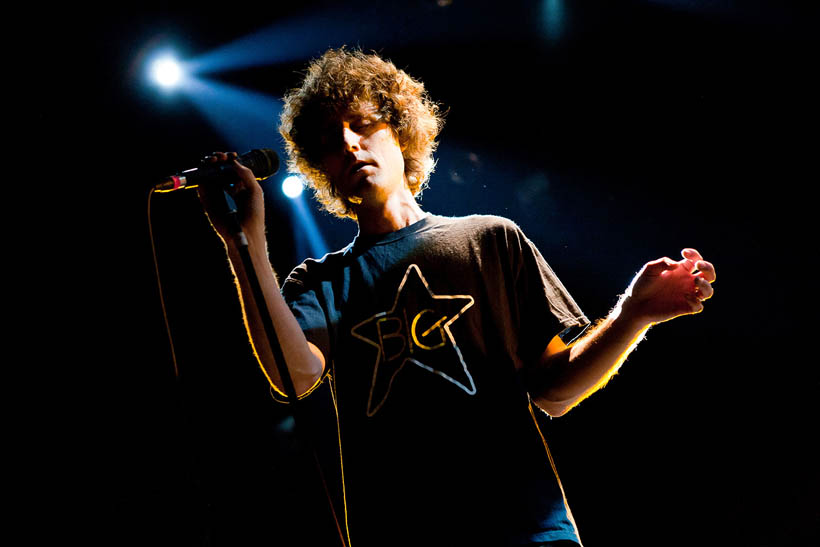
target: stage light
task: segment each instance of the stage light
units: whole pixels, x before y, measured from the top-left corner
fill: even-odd
[[[549,42],[556,43],[560,41],[564,35],[567,29],[567,7],[564,0],[543,0],[541,4],[541,19],[540,24],[542,36]]]
[[[151,75],[155,83],[166,89],[170,89],[176,87],[181,81],[183,77],[183,71],[179,62],[172,57],[167,56],[158,59],[153,62],[151,66]]]
[[[288,198],[294,199],[300,196],[304,188],[304,185],[301,178],[295,175],[290,175],[283,180],[282,187],[283,192]]]

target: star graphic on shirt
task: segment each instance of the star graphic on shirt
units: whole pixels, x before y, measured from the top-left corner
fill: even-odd
[[[430,289],[418,266],[412,263],[408,268],[397,290],[393,306],[390,310],[378,313],[351,328],[352,335],[377,349],[367,407],[367,416],[373,416],[385,403],[396,377],[406,364],[410,363],[430,372],[453,384],[471,395],[476,393],[475,384],[449,327],[475,302],[470,295],[436,295]]]

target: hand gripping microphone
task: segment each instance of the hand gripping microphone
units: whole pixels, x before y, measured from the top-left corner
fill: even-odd
[[[231,162],[207,164],[197,168],[190,169],[169,177],[154,187],[155,191],[166,192],[212,184],[228,186],[237,182],[237,175]],[[240,163],[252,171],[257,180],[263,180],[276,173],[279,166],[279,160],[277,154],[272,149],[254,149],[236,158]]]

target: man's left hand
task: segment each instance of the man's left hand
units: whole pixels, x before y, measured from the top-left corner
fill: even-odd
[[[697,250],[688,248],[682,251],[683,259],[678,262],[666,257],[646,263],[630,285],[620,304],[621,314],[631,319],[648,325],[665,321],[683,315],[700,313],[703,309],[703,302],[713,296],[712,284],[716,279],[715,267],[709,262],[705,261]]]

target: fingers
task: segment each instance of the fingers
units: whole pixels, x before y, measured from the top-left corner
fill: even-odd
[[[690,248],[684,248],[681,253],[684,259],[680,262],[686,270],[693,274],[696,269],[698,261],[702,261],[702,257],[698,251],[694,249]]]
[[[694,284],[695,298],[699,303],[709,299],[713,296],[714,290],[711,284],[716,280],[716,274],[715,267],[709,262],[704,260],[701,254],[696,250],[692,248],[686,248],[682,250],[682,255],[685,259],[683,262],[686,267],[691,267],[690,272],[694,274]]]
[[[701,298],[700,294],[696,292],[694,295],[686,295],[685,299],[689,306],[691,313],[699,313],[703,311],[703,301],[707,299]]]
[[[716,281],[716,273],[715,268],[712,263],[705,261],[697,250],[689,248],[685,248],[682,252],[684,259],[680,261],[676,262],[667,257],[661,258],[647,263],[644,267],[645,272],[651,275],[658,275],[667,270],[672,270],[681,265],[685,270],[710,283]]]
[[[697,275],[710,283],[714,282],[716,279],[716,272],[714,267],[711,263],[706,261],[701,260],[696,263],[696,268],[701,272]]]
[[[686,300],[690,308],[690,314],[696,314],[702,312],[704,308],[702,301],[696,297],[687,297]]]
[[[203,163],[209,163],[224,162],[235,159],[239,156],[236,152],[217,152],[219,151],[211,153],[203,158]]]
[[[203,158],[202,163],[226,163],[231,162],[238,173],[241,176],[243,170],[247,169],[246,167],[237,161],[238,155],[236,152],[214,152]]]
[[[682,250],[682,255],[686,260],[682,263],[687,267],[691,267],[690,271],[693,273],[697,270],[698,272],[698,276],[711,283],[716,280],[716,272],[714,266],[709,262],[704,260],[700,253],[696,250],[692,248],[686,248]]]
[[[220,163],[231,163],[233,168],[239,179],[236,184],[231,184],[226,188],[222,188],[234,195],[244,190],[253,190],[254,186],[255,176],[251,170],[238,161],[238,154],[235,152],[225,152],[215,151],[201,159],[203,164]]]
[[[221,197],[216,201],[212,198],[218,192],[225,190],[232,194],[236,194],[238,185],[232,185],[225,187],[218,185],[208,186],[210,185],[200,185],[197,189],[199,197],[207,212],[213,213],[213,203],[222,203]],[[212,164],[233,162],[233,168],[242,179],[241,169],[247,169],[235,160],[238,156],[236,152],[224,152],[216,151],[204,157],[201,161],[202,165]]]
[[[658,275],[665,271],[673,269],[677,267],[678,263],[667,257],[648,262],[644,267],[645,274],[654,275]]]
[[[698,300],[703,301],[708,300],[714,294],[714,290],[710,282],[702,277],[694,277],[695,293]]]

